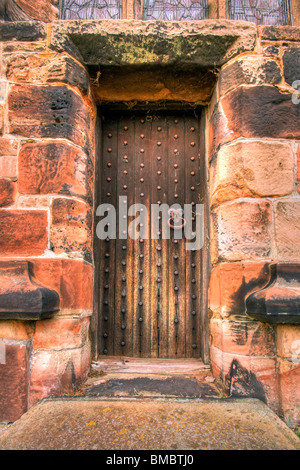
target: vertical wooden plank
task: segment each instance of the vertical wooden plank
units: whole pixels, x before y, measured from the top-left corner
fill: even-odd
[[[135,247],[134,266],[134,313],[133,336],[133,343],[134,355],[142,357],[148,357],[150,351],[151,325],[150,302],[150,250],[151,242],[150,238],[139,238],[133,242]],[[144,117],[136,117],[135,132],[135,180],[134,191],[136,204],[143,204],[146,208],[148,217],[145,223],[149,228],[150,222],[150,204],[152,164],[149,151],[151,140],[151,122]]]
[[[115,240],[102,240],[100,243],[100,275],[102,275],[103,282],[100,287],[100,316],[101,320],[99,323],[101,333],[99,340],[100,347],[99,350],[100,354],[106,354],[110,355],[114,354],[114,307],[115,285]],[[102,172],[102,195],[101,202],[114,205],[116,208],[117,195],[114,177],[117,173],[117,156],[118,152],[117,129],[117,124],[115,120],[108,119],[103,122]]]
[[[122,225],[127,222],[127,209],[133,202],[133,195],[132,188],[134,184],[134,124],[127,115],[119,118],[118,125],[118,171],[116,175],[116,180],[118,200],[117,223],[116,260],[115,271],[116,269],[115,286],[115,330],[114,334],[115,340],[115,355],[132,355],[132,308],[131,310],[133,289],[132,280],[132,261],[133,259],[131,250],[132,244],[130,238],[124,238],[127,234],[127,228],[123,227]],[[121,228],[119,222],[119,217],[121,216]],[[127,201],[126,205],[123,201]]]
[[[200,275],[200,261],[201,251],[196,249],[195,251],[186,250],[186,319],[187,357],[199,357],[201,349],[201,340],[200,336],[201,330],[200,313],[200,298],[201,294]],[[196,204],[200,203],[200,198],[199,150],[200,143],[199,134],[199,122],[198,118],[192,117],[186,117],[185,145],[186,177],[186,184],[185,195],[187,204],[195,204],[193,211],[193,217],[196,217]],[[196,219],[192,225],[193,231],[196,231]],[[188,239],[186,243],[191,243]]]
[[[185,257],[184,238],[178,239],[178,230],[171,230],[171,236],[169,244],[169,257],[170,261],[169,268],[169,297],[170,301],[169,316],[169,357],[185,357],[186,330],[185,329]],[[185,176],[184,165],[184,121],[177,116],[170,116],[168,130],[169,181],[169,205],[179,204],[183,209],[184,201],[184,180]]]
[[[168,267],[169,255],[168,250],[169,244],[169,240],[162,239],[162,220],[158,220],[158,239],[151,239],[151,272],[150,276],[151,286],[151,292],[150,296],[151,304],[151,355],[154,357],[168,357]],[[151,177],[152,185],[152,193],[151,202],[160,206],[168,203],[168,180],[167,176],[168,172],[167,147],[167,134],[166,119],[163,117],[156,117],[152,124],[152,142],[151,149],[152,173]],[[156,225],[154,219],[150,222]],[[162,217],[161,214],[155,217]]]

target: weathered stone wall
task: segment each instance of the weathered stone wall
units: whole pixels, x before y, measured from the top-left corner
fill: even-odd
[[[293,104],[292,97],[294,91],[290,86],[300,75],[299,61],[300,43],[299,31],[282,28],[258,28],[259,34],[255,52],[242,55],[232,60],[223,67],[208,112],[208,155],[210,206],[211,210],[211,256],[212,268],[209,299],[212,367],[216,377],[221,378],[228,392],[233,396],[259,396],[277,412],[289,419],[289,423],[295,425],[299,419],[300,395],[299,391],[300,375],[299,359],[300,327],[290,325],[272,325],[251,320],[246,314],[245,299],[248,294],[266,285],[269,274],[269,262],[299,262],[300,209],[299,166],[300,120],[300,104]]]
[[[43,397],[53,394],[71,393],[86,376],[91,358],[89,334],[93,285],[92,247],[95,112],[87,71],[71,53],[68,31],[75,37],[85,57],[90,58],[89,50],[81,47],[75,28],[82,28],[82,34],[90,35],[89,28],[96,29],[97,41],[108,41],[109,31],[101,35],[101,24],[79,24],[75,22],[61,27],[56,23],[53,28],[60,37],[51,37],[55,48],[50,48],[51,27],[39,23],[13,24],[0,30],[1,47],[0,116],[0,259],[26,259],[32,262],[36,280],[60,293],[60,309],[53,319],[37,321],[0,321],[0,338],[7,344],[7,364],[0,366],[2,413],[0,421],[17,419],[27,408]],[[271,261],[299,262],[300,159],[300,105],[292,103],[292,83],[300,78],[299,61],[300,34],[297,28],[260,28],[256,39],[254,26],[241,24],[242,37],[241,46],[232,33],[224,58],[215,44],[221,42],[223,29],[229,38],[228,26],[219,22],[213,25],[215,37],[210,32],[211,24],[205,23],[198,35],[199,47],[192,49],[195,39],[188,38],[187,43],[196,62],[201,57],[204,73],[212,70],[211,46],[218,59],[221,70],[217,85],[210,101],[208,87],[205,93],[207,104],[207,144],[208,194],[211,213],[210,230],[212,269],[209,296],[211,362],[214,373],[232,395],[260,397],[292,424],[299,420],[299,357],[295,362],[295,352],[300,339],[299,327],[288,325],[273,326],[250,320],[245,311],[245,299],[248,294],[267,284]],[[148,48],[156,50],[155,26],[140,22],[128,40],[134,41],[138,34],[149,36],[138,56],[122,54],[120,68],[139,60],[146,66]],[[122,48],[110,37],[112,48],[108,53],[96,45],[93,50],[98,64],[103,57],[108,60],[127,46],[122,35]],[[170,49],[174,48],[175,24],[169,36],[157,35]],[[177,49],[168,55],[171,68],[181,60]],[[146,96],[142,87],[134,98]],[[186,52],[183,59],[187,71],[189,67]],[[203,83],[202,74],[199,79],[199,94]],[[151,60],[162,60],[158,52]],[[90,40],[95,46],[95,38],[91,34]],[[166,99],[175,99],[171,92]],[[190,101],[193,94],[185,93]]]
[[[33,262],[36,281],[56,290],[60,296],[60,309],[53,319],[37,321],[0,321],[0,338],[6,343],[7,355],[6,365],[0,365],[0,421],[13,421],[37,401],[46,396],[55,394],[72,393],[87,374],[91,358],[89,326],[93,305],[92,233],[95,111],[90,94],[88,75],[84,67],[66,53],[56,53],[48,49],[46,27],[40,24],[28,25],[29,34],[26,38],[26,30],[19,32],[17,23],[10,25],[9,32],[2,35],[1,49],[0,120],[0,259],[26,259]]]
[[[46,22],[50,22],[57,19],[59,15],[58,0],[1,0],[0,11],[0,19],[3,19],[7,21],[23,21],[36,20]]]

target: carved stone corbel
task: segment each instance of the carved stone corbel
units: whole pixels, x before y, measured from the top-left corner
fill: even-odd
[[[300,324],[300,264],[293,263],[289,264],[279,263],[270,265],[271,273],[270,281],[267,286],[249,295],[246,300],[246,311],[249,316],[257,320],[273,324]]]
[[[34,278],[33,269],[33,265],[30,261],[15,260],[13,261],[0,261],[0,320],[37,320],[52,317],[59,308],[59,296],[57,292],[42,285]]]

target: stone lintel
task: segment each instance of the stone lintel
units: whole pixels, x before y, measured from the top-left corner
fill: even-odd
[[[73,20],[71,21],[56,21],[52,23],[51,47],[59,51],[67,50],[74,55],[86,65],[115,66],[170,66],[180,69],[195,67],[219,67],[238,54],[247,51],[254,50],[257,34],[257,28],[255,24],[243,21],[219,20],[187,21],[152,21],[130,20],[101,20],[79,21]]]

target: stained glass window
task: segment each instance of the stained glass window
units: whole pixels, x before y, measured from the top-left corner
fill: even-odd
[[[228,0],[229,14],[230,19],[239,20],[244,20],[256,23],[262,25],[285,25],[290,24],[291,19],[290,16],[290,9],[289,0]]]
[[[207,0],[169,0],[165,1],[157,0],[144,0],[144,9],[143,16],[144,20],[159,20],[170,21],[193,20],[201,20],[208,17],[208,7]]]
[[[60,15],[61,19],[65,20],[84,19],[121,19],[121,0],[60,0]]]

